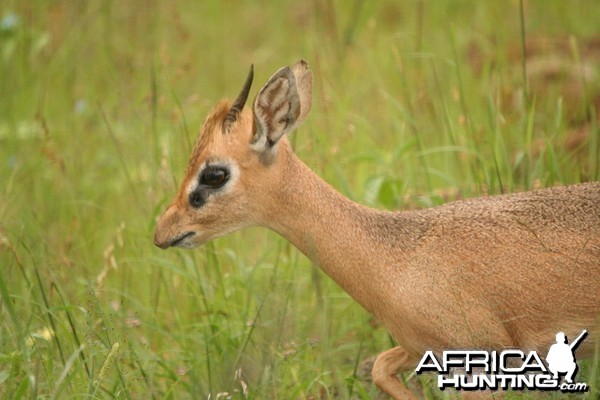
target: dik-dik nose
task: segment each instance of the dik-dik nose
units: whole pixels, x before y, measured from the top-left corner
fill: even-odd
[[[162,237],[158,231],[155,232],[153,243],[154,241],[154,245],[164,250],[168,248],[169,247],[171,242],[163,237]]]
[[[177,210],[171,205],[161,216],[158,221],[155,232],[153,241],[156,246],[162,249],[166,249],[172,246],[181,236],[179,233],[177,228],[179,219],[177,215]]]
[[[164,250],[165,249],[169,248],[171,246],[172,240],[161,232],[158,228],[155,232],[153,241],[155,246],[156,246]]]

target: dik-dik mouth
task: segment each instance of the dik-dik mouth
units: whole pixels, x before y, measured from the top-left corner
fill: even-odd
[[[196,233],[192,231],[189,231],[177,237],[171,241],[165,243],[161,243],[155,240],[154,244],[162,249],[167,249],[170,247],[192,247],[191,243],[187,243],[188,239],[196,235]]]

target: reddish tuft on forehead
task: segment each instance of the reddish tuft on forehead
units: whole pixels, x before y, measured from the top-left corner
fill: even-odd
[[[205,120],[202,127],[199,135],[196,140],[189,162],[190,167],[193,166],[198,159],[203,150],[211,143],[215,140],[215,136],[223,134],[221,128],[223,122],[228,113],[232,103],[230,100],[222,100],[214,107]]]

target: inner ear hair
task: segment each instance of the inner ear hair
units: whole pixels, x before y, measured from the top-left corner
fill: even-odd
[[[290,131],[295,124],[300,114],[300,101],[297,90],[296,79],[292,71],[289,67],[284,67],[275,73],[263,87],[258,94],[255,100],[253,109],[254,117],[254,129],[253,144],[262,140],[271,147],[280,139],[282,135]]]

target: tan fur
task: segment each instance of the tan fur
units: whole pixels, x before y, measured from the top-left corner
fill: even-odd
[[[410,393],[395,376],[397,371],[413,369],[425,351],[459,348],[490,349],[516,348],[545,352],[559,330],[573,337],[585,328],[592,334],[577,352],[579,357],[590,353],[597,338],[600,313],[600,182],[460,201],[435,208],[408,212],[392,212],[370,209],[346,199],[315,174],[295,156],[285,135],[278,141],[275,148],[261,151],[253,147],[253,112],[245,107],[240,119],[226,136],[220,130],[220,123],[230,103],[221,103],[207,119],[194,151],[180,192],[158,223],[154,243],[164,248],[185,232],[196,232],[185,245],[191,247],[245,226],[258,225],[272,229],[289,240],[389,329],[399,346],[380,355],[372,369],[375,382],[395,398],[411,398]],[[192,209],[187,202],[186,188],[197,177],[198,169],[207,160],[233,160],[239,168],[238,181],[228,192],[212,198],[199,210]],[[310,108],[309,88],[298,88],[302,109],[295,125],[300,124]],[[297,65],[292,68],[296,75],[305,73]],[[270,162],[265,162],[264,152],[271,152]]]

